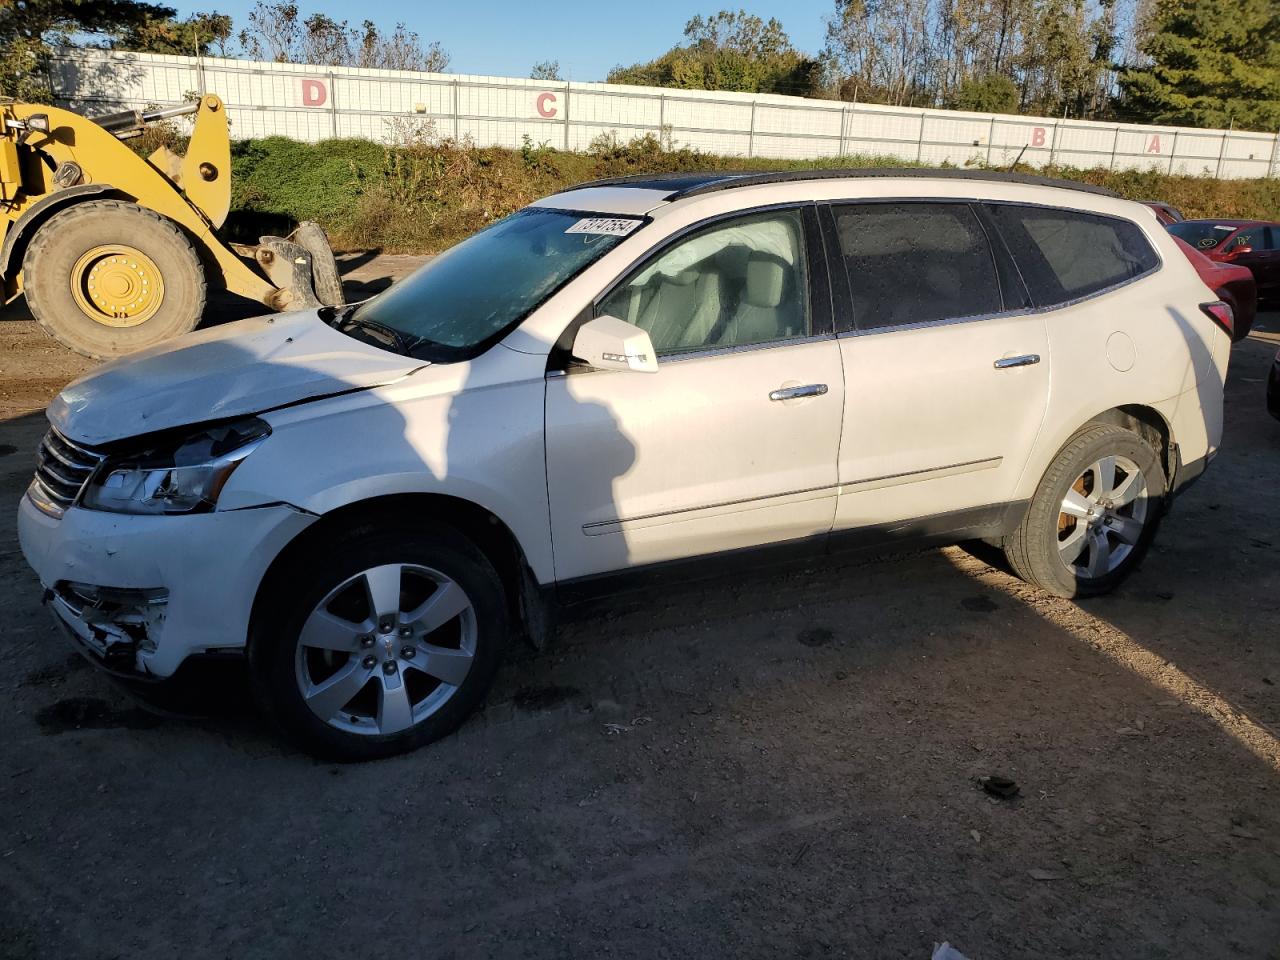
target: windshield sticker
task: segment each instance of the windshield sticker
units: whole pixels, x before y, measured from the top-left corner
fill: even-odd
[[[586,218],[578,221],[566,230],[565,234],[584,234],[618,236],[626,236],[640,225],[641,220],[626,218]]]

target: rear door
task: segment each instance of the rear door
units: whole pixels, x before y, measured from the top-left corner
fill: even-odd
[[[828,222],[833,281],[843,282],[843,297],[836,298],[840,349],[846,380],[845,416],[838,466],[840,488],[835,529],[888,525],[902,535],[966,529],[997,521],[1026,462],[1046,408],[1050,360],[1043,316],[1029,311],[1028,298],[1003,247],[993,245],[982,210],[962,201],[878,201],[830,205]]]

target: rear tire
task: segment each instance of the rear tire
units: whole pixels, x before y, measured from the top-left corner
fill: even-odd
[[[482,702],[505,652],[508,630],[506,602],[500,578],[484,554],[460,533],[444,525],[392,529],[362,523],[300,553],[265,583],[249,646],[250,682],[257,703],[302,749],[324,760],[357,761],[386,757],[416,749],[451,733]]]
[[[1140,563],[1159,526],[1167,482],[1158,454],[1144,438],[1130,430],[1110,424],[1089,423],[1065,444],[1046,472],[1019,527],[1003,541],[1003,549],[1011,567],[1024,580],[1061,597],[1085,597],[1110,592]]]
[[[131,353],[195,329],[202,317],[206,299],[206,282],[201,262],[190,240],[173,221],[136,204],[115,200],[98,200],[79,203],[54,215],[37,230],[23,257],[24,287],[28,304],[35,319],[50,336],[84,356],[103,359]]]

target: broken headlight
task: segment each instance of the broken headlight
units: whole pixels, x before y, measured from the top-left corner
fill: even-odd
[[[207,428],[178,440],[137,453],[107,457],[84,489],[82,504],[85,508],[131,514],[183,514],[212,510],[216,505],[219,494],[236,468],[270,433],[270,426],[262,420],[253,418]]]

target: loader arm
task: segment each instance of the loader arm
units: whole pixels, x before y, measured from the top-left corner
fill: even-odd
[[[201,98],[192,135],[182,162],[181,185],[189,201],[203,213],[215,229],[222,226],[229,211],[231,195],[231,166],[230,137],[226,112],[219,97],[206,95]]]
[[[48,117],[48,131],[28,129],[24,144],[32,149],[23,159],[23,187],[10,202],[0,205],[0,215],[11,231],[38,201],[59,189],[84,184],[108,184],[113,191],[180,224],[216,266],[226,289],[279,310],[288,307],[289,295],[258,275],[213,233],[226,217],[230,200],[230,149],[225,110],[218,96],[202,96],[190,148],[181,162],[175,182],[127,147],[118,137],[86,117],[52,106],[15,102],[0,107],[5,118],[24,122],[41,115]],[[16,291],[21,285],[13,283],[17,267],[11,265],[7,288]]]

